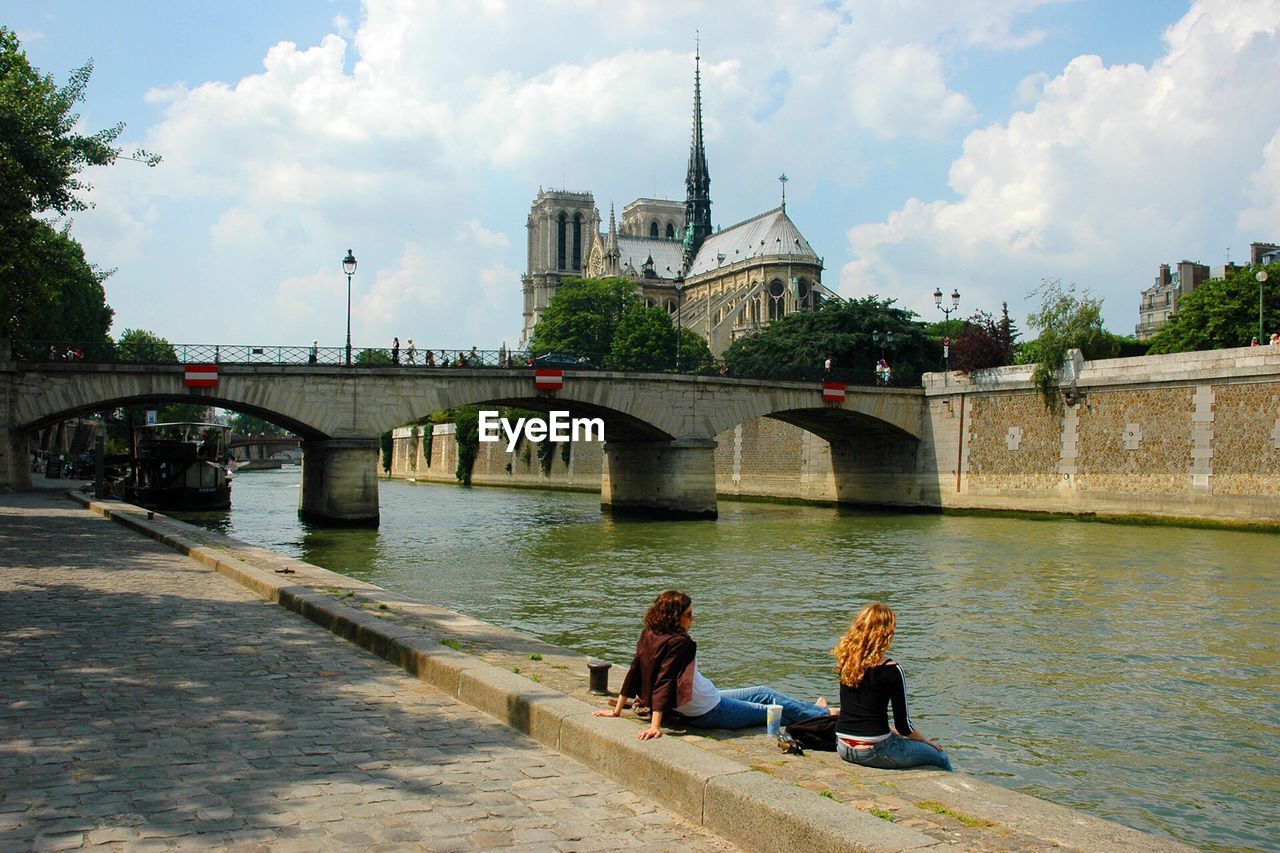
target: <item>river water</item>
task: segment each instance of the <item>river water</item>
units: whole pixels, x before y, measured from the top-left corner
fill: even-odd
[[[1201,847],[1280,850],[1280,538],[1269,534],[1052,520],[854,512],[840,509],[721,501],[717,522],[616,521],[600,513],[598,495],[382,482],[379,530],[312,529],[297,519],[299,469],[243,473],[234,482],[232,511],[187,519],[279,552],[624,665],[629,661],[644,609],[656,593],[671,586],[688,591],[696,602],[700,669],[723,688],[765,682],[798,697],[838,696],[829,650],[863,602],[882,599],[899,614],[893,654],[909,675],[909,700],[918,726],[948,749],[957,768],[1000,784]]]

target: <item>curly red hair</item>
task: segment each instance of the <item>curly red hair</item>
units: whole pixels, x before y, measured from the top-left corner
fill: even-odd
[[[832,652],[836,660],[836,668],[841,684],[853,687],[858,686],[865,672],[884,658],[892,641],[896,624],[895,613],[887,606],[878,602],[872,602],[864,607],[857,615],[846,632]]]

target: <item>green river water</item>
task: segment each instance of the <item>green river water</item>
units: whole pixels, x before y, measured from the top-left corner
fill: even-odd
[[[600,513],[598,495],[381,482],[381,527],[375,531],[309,528],[297,519],[299,468],[239,475],[230,513],[187,517],[197,524],[622,665],[629,662],[644,609],[659,590],[686,589],[697,603],[700,669],[723,688],[764,682],[801,698],[838,696],[829,651],[858,606],[881,599],[899,614],[893,654],[907,669],[912,713],[921,729],[947,747],[957,768],[1000,784],[1200,847],[1280,849],[1280,537],[1259,533],[983,517],[872,513],[804,506],[722,502],[717,522],[616,521]]]

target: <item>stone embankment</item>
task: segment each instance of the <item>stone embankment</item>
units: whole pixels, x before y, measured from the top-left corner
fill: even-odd
[[[640,795],[747,849],[907,850],[956,845],[975,850],[1051,849],[1152,851],[1186,849],[1177,844],[965,776],[934,771],[879,771],[843,764],[832,754],[781,755],[771,740],[756,733],[687,733],[654,741],[636,741],[634,721],[592,717],[605,700],[587,693],[587,659],[568,650],[259,548],[123,504],[82,500],[90,509],[168,545],[270,600],[302,615],[570,758],[577,759]],[[611,680],[615,689],[623,674],[615,666]]]

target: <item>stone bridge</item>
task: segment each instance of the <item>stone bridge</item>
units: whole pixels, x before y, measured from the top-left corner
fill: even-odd
[[[605,471],[602,481],[602,504],[613,509],[685,517],[715,517],[716,495],[713,452],[717,435],[749,419],[768,416],[799,426],[831,441],[857,441],[871,447],[883,439],[897,446],[921,438],[923,389],[849,387],[843,403],[823,402],[821,383],[566,370],[562,389],[537,390],[532,369],[341,367],[293,365],[219,365],[216,387],[185,387],[184,365],[112,363],[0,361],[0,488],[29,484],[26,443],[30,432],[69,417],[139,404],[194,402],[254,415],[285,427],[301,437],[304,456],[300,508],[304,516],[333,523],[376,524],[378,436],[392,428],[444,409],[474,404],[517,407],[542,412],[566,410],[574,417],[600,417],[605,423]]]

